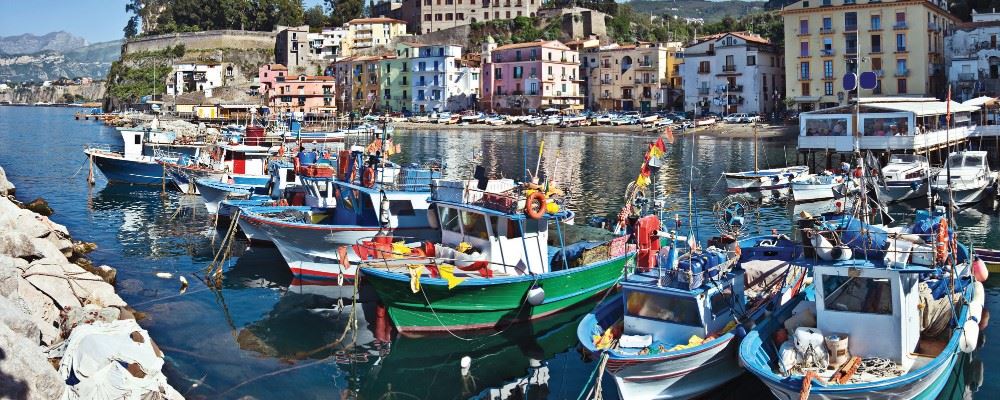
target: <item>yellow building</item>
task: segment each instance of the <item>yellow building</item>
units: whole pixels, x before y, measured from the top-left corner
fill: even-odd
[[[400,20],[382,17],[354,19],[348,22],[348,33],[342,42],[342,54],[346,56],[359,55],[370,55],[379,48],[391,49],[393,39],[406,35],[406,23]]]
[[[874,0],[802,0],[785,7],[781,12],[784,24],[786,71],[786,97],[795,103],[794,109],[806,111],[846,104],[856,93],[846,93],[843,87],[843,75],[852,72],[874,71],[879,77],[878,89],[862,91],[861,96],[944,96],[946,77],[944,69],[944,36],[959,20],[948,12],[944,0],[901,0],[889,2]],[[860,68],[857,63],[859,51],[861,56]]]
[[[336,80],[337,105],[340,110],[359,113],[360,116],[379,111],[381,86],[383,79],[382,74],[383,70],[379,67],[385,59],[395,58],[395,55],[377,55],[373,56],[354,56],[341,59],[332,64],[333,69]]]
[[[594,49],[582,56],[591,68],[586,80],[589,86],[587,92],[589,96],[588,102],[594,110],[636,110],[647,112],[671,108],[680,88],[679,63],[684,60],[677,54],[683,51],[682,45],[676,42],[663,44],[641,42],[633,44],[613,44]]]

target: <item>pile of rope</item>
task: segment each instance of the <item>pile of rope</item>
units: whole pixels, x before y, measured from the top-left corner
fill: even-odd
[[[852,379],[852,383],[863,382],[861,381],[870,380],[872,376],[881,379],[892,378],[900,376],[904,372],[899,365],[888,359],[877,357],[867,358],[862,359],[860,364],[857,369],[857,372]]]

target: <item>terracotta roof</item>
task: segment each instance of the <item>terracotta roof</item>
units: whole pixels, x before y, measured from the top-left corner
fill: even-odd
[[[373,18],[362,18],[350,20],[347,24],[361,24],[384,23],[399,23],[404,24],[407,22],[400,20],[391,18],[381,17],[377,17]]]
[[[335,79],[334,77],[326,76],[314,76],[304,75],[306,81],[334,81]],[[302,75],[289,75],[285,78],[285,82],[290,82],[299,80]]]
[[[713,40],[717,40],[722,38],[728,35],[732,35],[742,39],[749,42],[753,42],[763,44],[771,44],[769,40],[757,34],[753,34],[748,32],[722,32],[724,33],[719,33],[705,36],[698,38],[697,43],[701,43],[705,41]]]
[[[556,40],[550,41],[546,41],[538,40],[540,41],[519,43],[510,44],[498,47],[495,51],[511,49],[523,48],[538,47],[546,47],[567,50],[565,49],[570,49],[562,43]]]
[[[274,63],[270,63],[272,64],[266,64],[265,66],[269,67],[270,70],[277,71],[287,71],[287,68],[282,64]]]
[[[976,22],[964,22],[956,24],[956,29],[965,30],[969,30],[982,27],[993,27],[1000,26],[1000,21],[980,21]]]

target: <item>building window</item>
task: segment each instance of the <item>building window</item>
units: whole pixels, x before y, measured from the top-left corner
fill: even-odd
[[[747,66],[751,66],[756,65],[756,56],[752,55],[748,56],[747,57]]]
[[[431,21],[432,19],[432,14],[425,14],[424,17],[424,21]]]
[[[446,13],[445,16],[445,20],[449,21],[453,20],[453,14],[451,13]]]
[[[874,71],[879,71],[882,69],[882,65],[881,58],[872,58],[872,62],[871,63],[873,72]]]
[[[803,57],[808,57],[809,55],[809,43],[810,42],[804,41],[800,43],[800,56]]]
[[[871,30],[881,30],[881,16],[879,15],[871,15],[870,21],[871,23]]]
[[[494,71],[494,73],[495,79],[499,80],[502,79],[502,69],[498,67],[496,67]]]
[[[907,93],[906,86],[906,78],[902,78],[897,80],[897,86],[898,94],[905,94]]]
[[[821,27],[825,30],[829,30],[832,29],[832,19],[829,17],[824,17],[822,20],[823,27]]]
[[[833,91],[833,82],[824,82],[824,95],[828,95],[829,96],[834,94]]]
[[[390,89],[385,89],[384,92],[384,99],[388,100],[391,99],[391,94]]]
[[[832,78],[833,76],[833,64],[832,60],[827,60],[825,61],[824,62],[824,78]]]
[[[904,74],[907,72],[907,68],[906,59],[897,59],[897,63],[896,67],[897,73]]]
[[[800,65],[800,79],[809,79],[809,63],[807,62],[801,62]]]
[[[522,78],[523,74],[523,67],[521,66],[516,66],[514,67],[513,78],[518,79]]]
[[[435,20],[438,21],[442,21],[443,19],[443,15],[441,13],[437,13],[436,15],[435,13]]]
[[[898,52],[902,52],[906,51],[906,39],[905,34],[899,33],[901,34],[896,34],[897,53]]]
[[[808,20],[806,19],[802,19],[801,21],[800,19],[799,33],[802,34],[807,34],[809,33],[809,29]]]
[[[809,82],[802,82],[801,85],[801,95],[804,96],[809,96],[810,94],[810,86]]]
[[[871,40],[871,51],[874,53],[879,53],[882,51],[881,48],[881,36],[879,35],[872,35]]]
[[[853,31],[857,30],[857,12],[845,12],[845,31]]]
[[[457,13],[456,15],[456,19],[462,21],[466,20],[465,19],[464,16],[464,13]]]

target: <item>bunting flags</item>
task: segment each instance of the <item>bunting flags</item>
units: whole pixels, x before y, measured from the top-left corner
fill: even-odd
[[[640,170],[640,173],[635,182],[637,187],[642,188],[648,186],[651,182],[651,171],[649,167],[649,161],[653,158],[661,158],[664,156],[666,148],[662,138],[658,138],[657,142],[649,144],[649,148],[644,158],[643,164]]]

